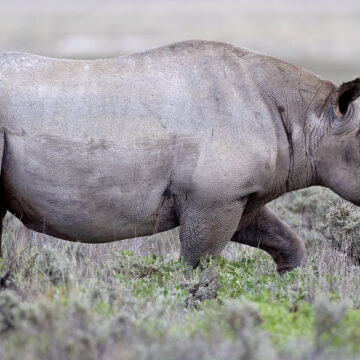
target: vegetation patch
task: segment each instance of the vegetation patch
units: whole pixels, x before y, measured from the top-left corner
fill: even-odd
[[[294,193],[272,204],[273,209],[290,223],[305,224],[296,229],[305,239],[309,256],[306,266],[281,276],[277,274],[271,257],[262,251],[243,246],[229,247],[222,257],[207,259],[196,270],[169,254],[144,256],[134,250],[125,250],[120,243],[100,247],[68,243],[44,237],[36,238],[12,218],[5,218],[4,257],[0,264],[0,347],[1,359],[185,359],[263,359],[266,353],[266,359],[360,359],[360,268],[348,253],[334,245],[333,238],[354,243],[357,229],[357,210],[339,202],[332,193]],[[300,210],[301,197],[306,205],[304,211]],[[325,205],[317,203],[325,196]]]

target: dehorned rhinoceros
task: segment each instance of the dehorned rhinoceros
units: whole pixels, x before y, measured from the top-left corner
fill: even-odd
[[[1,195],[2,215],[9,211],[17,216],[28,228],[63,239],[91,243],[99,243],[146,235],[180,227],[181,255],[194,267],[204,255],[218,255],[230,240],[263,249],[275,259],[279,273],[289,270],[302,264],[305,253],[303,241],[266,208],[266,203],[286,192],[315,185],[328,187],[344,198],[360,205],[360,103],[354,100],[360,95],[360,80],[356,79],[339,87],[305,70],[277,59],[224,43],[201,41],[187,41],[124,57],[90,61],[52,59],[28,54],[10,52],[0,53],[0,113]]]

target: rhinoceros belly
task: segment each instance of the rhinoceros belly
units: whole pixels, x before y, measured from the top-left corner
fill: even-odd
[[[177,223],[174,215],[172,197],[166,197],[173,158],[170,139],[150,140],[140,138],[132,143],[116,145],[112,142],[91,139],[81,140],[69,140],[57,136],[43,135],[30,136],[25,133],[8,134],[6,136],[6,149],[3,162],[2,183],[4,190],[4,202],[8,210],[21,219],[26,226],[34,230],[65,239],[84,242],[107,242],[121,239],[147,235],[175,227]],[[162,151],[164,146],[168,151]]]

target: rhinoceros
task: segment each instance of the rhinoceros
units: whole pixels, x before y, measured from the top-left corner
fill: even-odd
[[[16,52],[0,52],[0,105],[1,213],[11,212],[30,229],[62,239],[90,243],[102,243],[153,234],[179,227],[181,254],[190,265],[197,266],[201,257],[218,255],[230,240],[265,250],[272,256],[281,274],[303,264],[305,256],[304,242],[273,213],[266,207],[267,203],[285,193],[314,185],[324,186],[355,204],[360,205],[360,103],[356,100],[360,95],[360,78],[337,87],[331,82],[301,68],[272,57],[228,44],[208,41],[185,41],[127,56],[89,61],[56,59]]]

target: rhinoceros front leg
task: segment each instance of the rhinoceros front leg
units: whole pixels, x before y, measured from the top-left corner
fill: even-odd
[[[304,262],[305,254],[305,249],[304,242],[297,236],[295,232],[286,225],[274,214],[265,206],[253,213],[248,214],[243,217],[241,221],[238,230],[230,240],[243,244],[262,249],[269,253],[273,258],[277,265],[277,272],[284,273],[293,269],[299,266]]]
[[[246,203],[246,198],[226,203],[220,202],[207,203],[192,201],[188,201],[181,207],[180,224],[180,239],[181,247],[180,256],[184,257],[187,262],[194,267],[198,265],[202,257],[215,256],[219,255],[226,245],[231,239],[235,232],[238,226]]]

